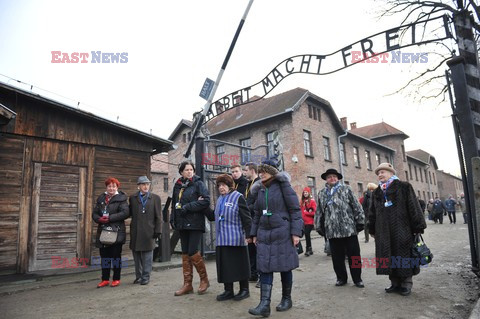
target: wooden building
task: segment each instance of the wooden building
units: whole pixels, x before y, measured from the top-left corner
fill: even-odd
[[[110,176],[117,177],[122,184],[120,188],[129,195],[137,191],[136,179],[141,175],[150,176],[150,157],[155,154],[169,151],[172,142],[130,128],[48,99],[33,93],[0,83],[0,273],[23,273],[51,269],[53,257],[69,258],[88,258],[99,253],[93,244],[97,225],[92,222],[91,213],[97,197],[105,190],[104,180]]]

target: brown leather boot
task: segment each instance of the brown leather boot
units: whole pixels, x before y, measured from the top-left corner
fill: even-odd
[[[210,286],[204,261],[202,257],[198,251],[197,253],[190,257],[200,277],[200,285],[198,290],[198,294],[204,294],[209,286]]]
[[[184,279],[184,283],[182,288],[174,293],[175,296],[180,296],[186,294],[192,293],[193,291],[192,281],[193,279],[193,267],[191,258],[186,254],[182,254],[182,263]]]

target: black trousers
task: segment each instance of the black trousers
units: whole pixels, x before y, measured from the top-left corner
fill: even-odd
[[[360,248],[358,238],[355,234],[354,236],[343,238],[335,238],[329,239],[330,246],[332,257],[333,267],[337,277],[337,280],[346,281],[348,277],[347,275],[345,263],[345,255],[348,255],[348,260],[350,271],[351,276],[354,283],[362,281],[361,276],[361,268],[352,268],[352,256],[358,256],[360,259]]]
[[[456,212],[454,211],[449,211],[448,214],[448,216],[451,224],[453,222],[455,225],[456,221]],[[452,218],[453,216],[453,220]]]
[[[180,238],[181,244],[182,254],[188,254],[189,256],[193,256],[199,249],[203,234],[203,232],[199,230],[181,230],[180,233]]]
[[[250,264],[250,277],[256,277],[258,276],[256,262],[256,256],[257,254],[256,249],[256,245],[252,243],[251,243],[249,244],[248,245],[248,249]]]
[[[304,227],[306,243],[306,250],[310,249],[312,248],[311,241],[311,232],[313,229],[313,225],[305,225]]]
[[[123,244],[118,243],[100,249],[101,262],[102,272],[102,280],[109,280],[110,276],[111,268],[113,268],[113,280],[120,280],[121,274],[121,269],[122,265],[121,258],[122,248]]]

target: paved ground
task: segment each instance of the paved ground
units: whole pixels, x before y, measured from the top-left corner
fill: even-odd
[[[281,287],[279,276],[275,277],[272,299],[272,317],[279,318],[441,318],[468,318],[479,296],[479,280],[470,270],[468,231],[466,225],[436,225],[429,221],[424,239],[432,250],[435,256],[432,264],[415,277],[412,295],[405,297],[395,294],[385,294],[384,289],[389,284],[387,276],[377,276],[374,269],[364,269],[363,276],[366,288],[358,289],[350,282],[345,287],[334,287],[335,278],[330,258],[323,254],[323,238],[318,238],[313,241],[315,255],[308,257],[300,256],[300,268],[294,271],[293,308],[285,313],[277,313],[274,308],[281,298]],[[96,289],[99,272],[50,278],[40,281],[34,279],[3,284],[0,290],[0,318],[101,318],[124,317],[149,318],[253,318],[248,313],[248,308],[257,306],[260,291],[251,284],[251,297],[239,302],[231,301],[217,302],[214,297],[223,291],[223,286],[216,282],[215,261],[208,261],[207,266],[212,286],[205,295],[192,294],[175,298],[173,293],[182,283],[181,270],[177,268],[157,270],[153,273],[151,283],[147,286],[132,285],[133,277],[130,268],[126,270],[120,287]],[[374,257],[374,242],[363,243],[363,232],[360,236],[362,257]],[[179,266],[174,260],[168,267]],[[198,275],[193,282],[198,287]]]

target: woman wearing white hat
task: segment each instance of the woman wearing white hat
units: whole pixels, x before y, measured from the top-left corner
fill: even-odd
[[[425,220],[418,201],[415,195],[412,185],[407,182],[400,181],[396,175],[396,171],[390,163],[382,163],[376,168],[375,172],[378,177],[379,182],[379,186],[373,193],[372,198],[373,202],[370,208],[369,221],[369,232],[375,239],[375,245],[376,257],[382,260],[388,260],[387,267],[377,267],[376,271],[378,275],[388,275],[391,282],[391,286],[385,289],[387,293],[397,292],[404,296],[410,295],[413,284],[412,276],[418,273],[413,267],[398,267],[392,264],[392,258],[399,259],[411,259],[411,251],[414,241],[415,234],[422,233],[426,226]]]

